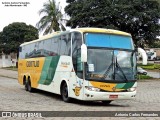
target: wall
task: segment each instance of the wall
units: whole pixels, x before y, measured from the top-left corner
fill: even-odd
[[[12,57],[12,55],[4,55],[4,54],[0,56],[0,68],[3,67],[17,66],[16,65],[17,60],[16,57]]]

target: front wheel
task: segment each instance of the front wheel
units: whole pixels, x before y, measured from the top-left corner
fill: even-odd
[[[70,100],[70,98],[68,96],[68,88],[66,83],[65,82],[62,86],[61,91],[61,95],[64,102],[69,102]]]

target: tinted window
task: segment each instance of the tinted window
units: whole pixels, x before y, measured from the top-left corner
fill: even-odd
[[[74,69],[75,70],[78,77],[82,78],[82,71],[78,71],[81,69],[81,64],[79,60],[80,58],[80,50],[82,43],[82,37],[81,33],[76,32],[72,34],[72,57]]]
[[[51,38],[49,39],[36,42],[22,46],[21,50],[24,52],[20,52],[20,53],[19,57],[23,59],[24,58],[42,57],[53,56],[60,55],[58,54],[63,55],[70,55],[71,53],[71,34],[65,34],[67,35],[63,35],[58,37]]]
[[[70,56],[71,54],[71,34],[67,34],[66,38],[67,38],[66,53],[65,54]]]
[[[73,32],[72,45],[72,53],[73,57],[76,57],[77,51],[81,46],[82,44],[82,37],[81,33],[75,32],[74,34]]]
[[[71,34],[65,34],[67,35],[62,35],[60,41],[59,40],[60,48],[60,55],[70,55],[71,47]]]
[[[65,55],[65,53],[67,46],[67,39],[66,35],[62,35],[61,37],[60,44],[60,55]]]

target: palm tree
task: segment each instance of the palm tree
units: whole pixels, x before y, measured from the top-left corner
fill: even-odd
[[[43,36],[44,35],[49,33],[53,33],[51,32],[56,31],[65,30],[65,28],[62,23],[62,18],[63,16],[60,9],[59,5],[59,3],[57,7],[55,1],[56,0],[48,0],[48,2],[43,4],[43,8],[39,11],[39,15],[41,15],[43,13],[44,15],[36,25],[37,26],[39,31],[43,31],[44,30]]]

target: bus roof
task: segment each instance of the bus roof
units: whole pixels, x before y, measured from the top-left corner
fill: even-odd
[[[82,32],[87,32],[100,33],[112,34],[119,35],[127,36],[131,36],[132,35],[126,32],[124,32],[117,30],[110,29],[96,28],[76,28],[76,30],[78,30]]]
[[[43,36],[38,39],[27,42],[22,43],[20,46],[22,46],[36,42],[48,39],[59,34],[61,32],[57,31],[59,32],[54,32],[50,34],[46,35]]]
[[[72,29],[67,31],[59,32],[61,31],[50,33],[52,34],[46,35],[36,40],[30,41],[31,42],[26,42],[20,45],[21,46],[22,46],[36,42],[48,39],[52,37],[67,33],[71,32],[78,31],[82,33],[88,33],[86,32],[95,33],[101,33],[112,34],[126,36],[130,36],[132,35],[126,32],[124,32],[117,30],[110,29],[96,28],[75,28],[77,29]]]

